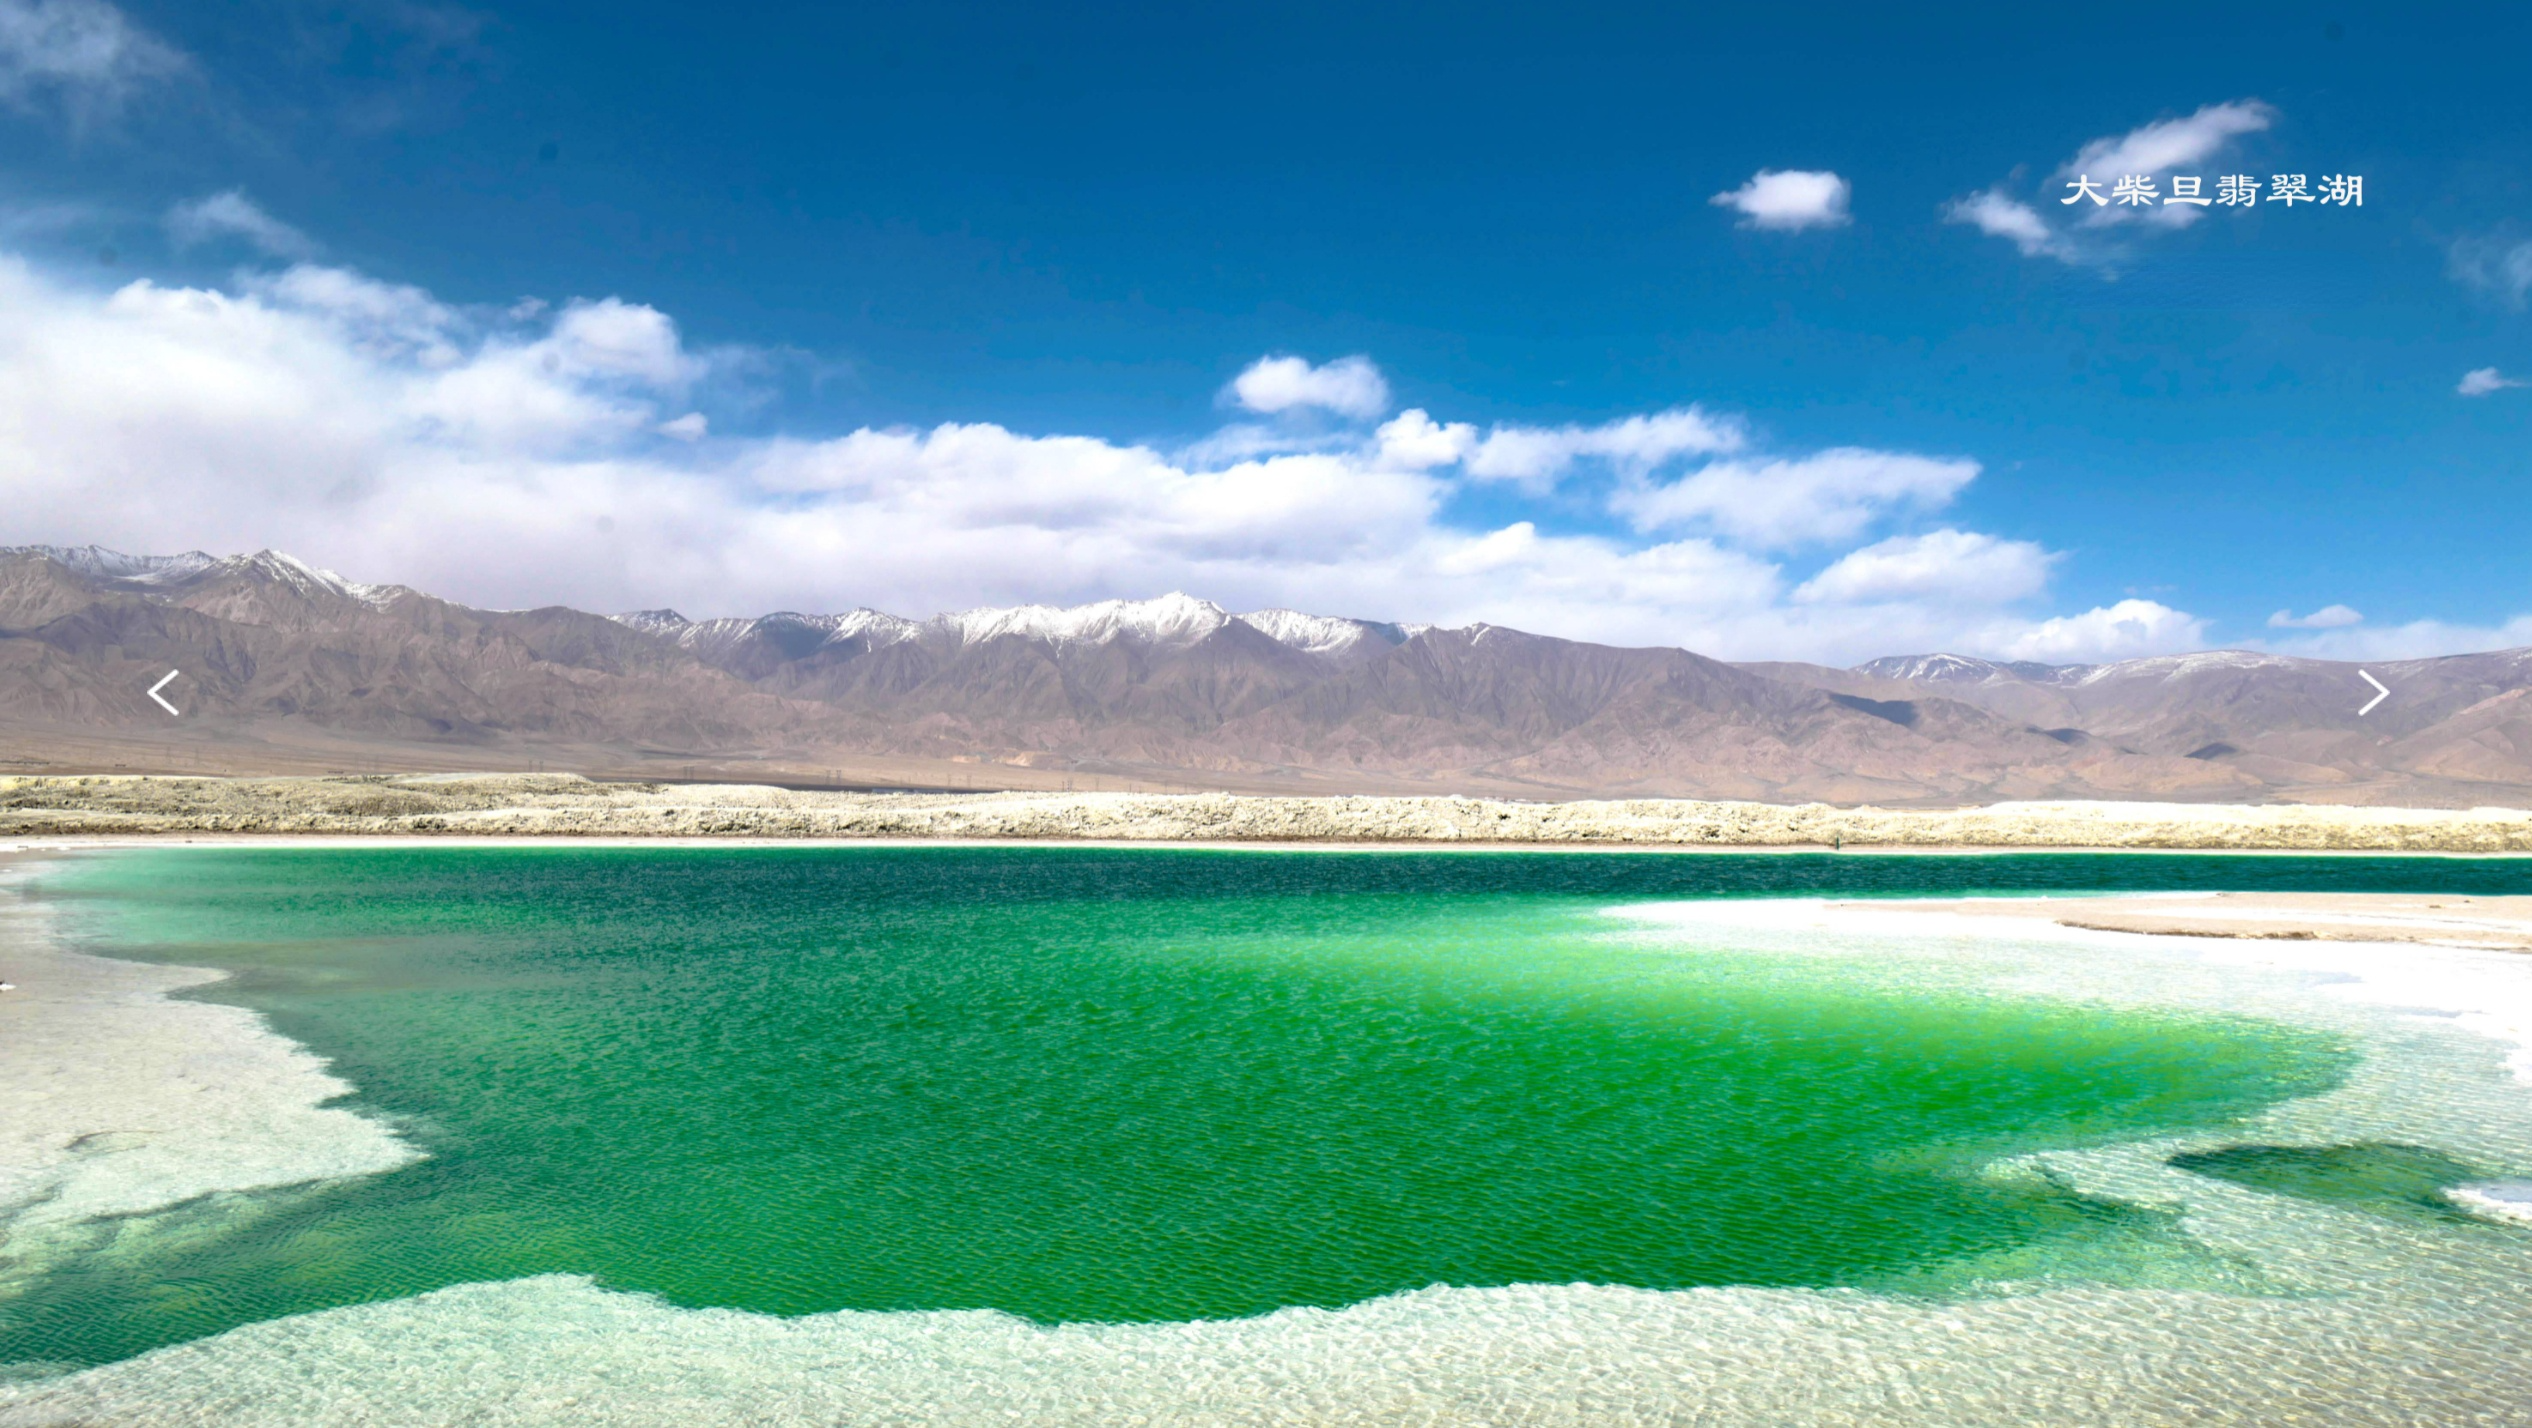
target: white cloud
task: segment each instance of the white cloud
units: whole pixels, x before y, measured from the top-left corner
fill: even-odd
[[[1998,632],[1992,646],[2006,657],[2050,663],[2092,663],[2201,649],[2207,645],[2206,621],[2154,601],[2132,598],[2076,615],[2049,619],[2024,629]]]
[[[1482,440],[1474,427],[1417,411],[1305,450],[1203,460],[1090,436],[1025,434],[986,421],[816,437],[702,437],[712,425],[696,399],[721,359],[686,348],[669,316],[620,298],[482,313],[342,269],[303,265],[222,291],[137,283],[106,293],[0,258],[0,543],[100,544],[141,552],[280,548],[363,579],[397,581],[483,606],[678,607],[698,615],[874,605],[907,613],[1192,590],[1239,609],[1276,606],[1460,625],[1477,620],[1573,638],[1686,647],[1729,658],[1857,659],[1938,648],[2020,657],[2088,659],[2183,646],[2204,636],[2195,617],[2143,601],[2054,619],[2034,611],[2053,555],[2030,544],[1954,529],[1880,539],[1874,521],[1949,500],[1977,471],[1973,463],[1854,449],[1721,461],[1666,487],[1620,473],[1652,536],[1556,530],[1570,503],[1506,513],[1472,529],[1449,515]],[[1553,457],[1650,466],[1746,444],[1740,422],[1684,407],[1590,427],[1543,428]],[[1768,549],[1827,541],[1827,566],[1797,589]]]
[[[1945,221],[1972,225],[1986,235],[2009,239],[2024,256],[2049,255],[2071,258],[2072,248],[2035,209],[2005,194],[2000,188],[1986,190],[1955,201],[1945,208]]]
[[[1711,204],[1730,208],[1742,215],[1741,226],[1768,230],[1793,231],[1809,228],[1844,226],[1851,222],[1849,181],[1832,171],[1761,170],[1739,188],[1714,195]]]
[[[2224,154],[2241,137],[2272,128],[2278,111],[2259,100],[2244,100],[2207,105],[2188,116],[2146,124],[2123,134],[2092,139],[2055,170],[2044,184],[2045,198],[2037,206],[2015,197],[2002,185],[1955,200],[1944,209],[1946,221],[1971,225],[1987,235],[2009,239],[2024,257],[2049,257],[2071,264],[2113,265],[2125,252],[2105,237],[2080,241],[2076,232],[2131,224],[2164,231],[2188,227],[2206,214],[2205,207],[2159,201],[2171,195],[2168,178],[2175,170],[2194,170]],[[2155,179],[2156,200],[2141,204],[2078,199],[2072,181],[2090,178],[2095,193],[2108,200],[2119,180],[2131,174]],[[2214,175],[2200,173],[2202,196],[2214,198]]]
[[[2056,557],[2035,543],[2006,540],[1986,534],[1946,528],[1918,535],[1893,537],[1844,555],[1794,591],[1796,602],[1856,604],[1896,600],[1987,606],[2006,605],[2041,593]]]
[[[1193,465],[1217,465],[1264,457],[1338,448],[1359,439],[1359,433],[1346,429],[1329,430],[1282,422],[1231,422],[1173,452],[1174,460]]]
[[[2482,236],[2457,239],[2448,252],[2448,271],[2455,280],[2489,293],[2512,308],[2522,309],[2532,291],[2532,240],[2512,240],[2496,237]]]
[[[1381,464],[1398,469],[1419,471],[1455,464],[1465,459],[1478,445],[1476,429],[1471,423],[1437,423],[1423,409],[1409,409],[1378,428],[1374,435]]]
[[[2502,375],[2497,368],[2492,366],[2472,370],[2466,373],[2457,385],[2456,392],[2463,397],[2482,397],[2504,389],[2532,386],[2532,382]]]
[[[270,256],[286,258],[312,257],[317,247],[303,232],[269,215],[245,196],[242,190],[233,189],[172,207],[166,219],[169,233],[180,247],[188,247],[226,237],[238,237]]]
[[[1720,460],[1668,485],[1628,484],[1613,495],[1610,506],[1641,532],[1700,525],[1744,543],[1770,549],[1842,540],[1856,535],[1895,507],[1932,508],[1945,504],[1978,474],[1978,463],[1856,448],[1833,448],[1810,456],[1756,462]]]
[[[2290,610],[2282,609],[2272,614],[2266,622],[2269,628],[2323,629],[2338,629],[2362,623],[2364,617],[2354,609],[2343,604],[2332,604],[2303,617],[2294,616]]]
[[[1690,405],[1588,427],[1573,425],[1554,427],[1496,426],[1465,455],[1465,472],[1472,480],[1509,483],[1534,494],[1545,492],[1581,458],[1604,460],[1626,475],[1640,476],[1681,457],[1736,451],[1747,443],[1742,424]]]
[[[2273,107],[2255,99],[2207,105],[2187,117],[2149,123],[2123,135],[2092,139],[2058,170],[2059,177],[2086,172],[2103,177],[2105,183],[2129,174],[2159,176],[2200,165],[2222,152],[2238,137],[2270,129],[2277,116]]]
[[[1356,354],[1316,366],[1297,356],[1261,358],[1239,374],[1224,395],[1241,408],[1265,415],[1301,409],[1320,409],[1355,420],[1368,420],[1389,409],[1390,393],[1383,375],[1367,357]]]
[[[2492,626],[2469,626],[2434,620],[2419,620],[2396,626],[2334,629],[2272,645],[2277,652],[2316,658],[2344,660],[2396,660],[2518,648],[2532,644],[2532,614],[2523,614]]]
[[[673,321],[655,309],[611,297],[597,301],[577,300],[564,306],[547,339],[531,348],[547,371],[571,377],[678,390],[700,377],[705,363],[685,351]]]
[[[25,106],[41,93],[58,96],[76,111],[89,112],[119,104],[136,84],[182,70],[183,56],[133,23],[120,9],[102,0],[0,0],[0,100]]]
[[[464,316],[417,287],[379,282],[347,269],[299,263],[278,274],[255,274],[241,280],[246,293],[326,324],[340,339],[381,359],[412,359],[427,367],[446,367],[461,359],[461,344],[473,340],[473,326]]]

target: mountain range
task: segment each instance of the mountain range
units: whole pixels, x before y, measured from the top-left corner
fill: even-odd
[[[90,548],[0,548],[0,770],[153,769],[229,772],[553,767],[624,777],[686,776],[895,786],[1212,788],[1260,792],[1461,793],[1540,798],[1666,796],[1942,805],[2044,797],[2522,805],[2532,793],[2532,649],[2366,665],[2393,693],[2362,714],[2375,689],[2349,664],[2232,650],[2082,666],[2003,664],[1944,653],[1880,659],[1849,669],[1794,663],[1726,663],[1680,649],[1605,647],[1482,624],[1450,629],[1267,610],[1240,613],[1182,594],[1080,606],[974,610],[915,621],[873,610],[692,621],[673,611],[478,610],[400,586],[359,584],[283,555],[136,557]]]

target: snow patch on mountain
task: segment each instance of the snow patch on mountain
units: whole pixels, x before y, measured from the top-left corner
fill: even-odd
[[[224,557],[196,574],[203,577],[234,573],[281,584],[305,596],[332,595],[358,600],[375,608],[383,608],[406,589],[397,585],[373,585],[349,580],[334,572],[319,568],[284,553],[267,549],[250,556]],[[173,583],[179,577],[165,575],[151,577],[161,583]]]
[[[759,618],[722,617],[687,624],[673,633],[674,641],[683,648],[707,658],[714,657],[752,635],[765,620]]]
[[[1105,643],[1120,638],[1166,647],[1182,647],[1194,644],[1225,627],[1235,617],[1218,605],[1177,592],[1147,601],[1112,600],[1068,608],[1039,605],[971,610],[938,616],[927,625],[955,635],[963,648],[1008,635],[1018,635],[1060,645]]]
[[[1337,656],[1353,653],[1369,640],[1392,646],[1403,643],[1409,636],[1396,625],[1338,617],[1316,616],[1277,607],[1239,615],[1240,620],[1283,645],[1314,655]]]
[[[758,635],[771,637],[792,659],[833,644],[861,637],[869,649],[877,649],[918,637],[922,624],[865,607],[840,614],[808,614],[784,611],[757,617],[722,617],[695,622],[675,610],[664,608],[621,613],[609,617],[618,623],[668,640],[708,659]]]
[[[1879,658],[1853,667],[1853,672],[1879,678],[1927,684],[1972,684],[2018,682],[2058,687],[2087,686],[2111,681],[2141,679],[2171,680],[2216,670],[2292,669],[2314,663],[2297,657],[2242,650],[2221,650],[2148,657],[2097,665],[2050,665],[2033,662],[1998,662],[1946,653]]]
[[[1120,639],[1155,647],[1184,649],[1238,621],[1288,647],[1317,656],[1338,657],[1400,645],[1431,627],[1316,615],[1277,607],[1236,616],[1216,603],[1176,592],[1148,600],[1112,600],[1068,607],[1037,604],[950,612],[919,621],[865,608],[838,615],[780,612],[752,618],[732,617],[696,621],[668,608],[619,613],[608,618],[708,657],[755,635],[769,635],[788,648],[799,647],[798,630],[817,630],[826,644],[860,637],[871,650],[914,639],[963,650],[1008,635],[1064,646],[1094,646]]]
[[[656,609],[619,613],[607,617],[618,623],[646,633],[673,639],[695,623],[674,609],[662,608]]]
[[[1926,683],[1983,682],[2004,673],[2001,666],[1991,661],[1945,653],[1881,657],[1853,667],[1852,672],[1878,678]]]
[[[2180,655],[2148,657],[2087,668],[2078,683],[2090,684],[2113,678],[2159,678],[2167,681],[2213,670],[2260,669],[2285,669],[2314,663],[2293,657],[2238,650],[2219,650]]]
[[[31,556],[51,560],[83,576],[149,592],[172,591],[232,575],[277,584],[305,596],[329,595],[353,599],[380,609],[406,591],[404,586],[359,583],[275,550],[216,558],[198,550],[173,556],[130,555],[93,545],[72,548],[33,545],[0,549],[0,556]]]
[[[0,557],[21,556],[49,559],[87,577],[142,582],[153,582],[181,578],[218,565],[218,559],[198,550],[172,556],[129,555],[93,545],[78,547],[39,545],[0,548]]]
[[[1999,662],[1947,653],[1883,657],[1852,667],[1852,672],[1878,678],[1919,683],[1959,683],[2020,682],[2057,686],[2079,683],[2098,670],[2117,666],[2053,665],[2029,661]]]
[[[864,607],[836,616],[812,617],[825,621],[829,643],[862,636],[873,650],[916,638],[923,627],[918,622]]]

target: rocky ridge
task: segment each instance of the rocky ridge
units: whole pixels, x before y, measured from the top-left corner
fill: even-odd
[[[1025,770],[1039,788],[1081,780],[1278,792],[1461,793],[1536,799],[1623,796],[1950,805],[2039,798],[2334,802],[2439,806],[2532,802],[2532,649],[2369,666],[2396,694],[2369,715],[2355,665],[2224,651],[2094,666],[2017,665],[1943,654],[1880,660],[1855,668],[1721,662],[1678,648],[1613,648],[1484,625],[1447,629],[1266,610],[1240,615],[1193,596],[970,611],[915,620],[871,610],[694,621],[667,609],[607,617],[565,608],[481,611],[401,586],[356,583],[283,555],[146,557],[33,547],[0,552],[0,763],[24,769],[100,767],[50,752],[101,739],[151,743],[182,769],[181,745],[223,752],[192,765],[230,773],[311,767],[295,750],[348,751],[353,767],[559,767],[644,772],[701,762],[732,772],[885,763],[884,782],[966,786],[974,769]],[[181,718],[156,707],[145,692],[172,669]]]

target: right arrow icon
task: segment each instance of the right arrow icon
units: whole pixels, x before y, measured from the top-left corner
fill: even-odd
[[[2387,687],[2368,672],[2360,668],[2359,675],[2378,692],[2358,711],[2360,717],[2370,713],[2390,692]]]

